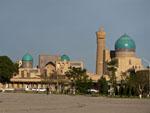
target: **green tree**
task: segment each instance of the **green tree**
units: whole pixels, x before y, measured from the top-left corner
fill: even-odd
[[[126,90],[125,95],[129,96],[133,95],[131,96],[135,96],[132,94],[135,94],[134,90],[135,92],[136,89],[136,73],[134,68],[132,70],[132,68],[127,71],[128,75],[126,79],[126,83],[125,92]]]
[[[17,64],[12,62],[10,58],[7,56],[0,56],[0,82],[4,84],[10,82],[10,78],[15,74],[18,72],[18,65]]]
[[[104,77],[102,77],[98,80],[99,92],[100,94],[107,95],[108,93],[108,83]]]
[[[136,89],[139,94],[143,95],[144,94],[148,94],[149,93],[148,90],[149,74],[149,71],[147,70],[140,70],[142,71],[138,71],[136,72],[135,83]]]
[[[65,73],[68,78],[73,81],[74,81],[80,78],[81,76],[86,75],[86,69],[77,68],[73,67],[71,67],[70,70]]]
[[[119,92],[120,97],[122,97],[122,95],[126,95],[126,87],[125,87],[127,83],[127,74],[128,76],[127,72],[122,72],[121,75],[121,79],[120,83]]]
[[[79,92],[77,93],[86,94],[88,93],[88,89],[91,89],[92,85],[92,80],[87,77],[89,76],[85,75],[81,75],[83,76],[79,78],[75,81],[76,86],[76,90]]]
[[[90,88],[92,85],[92,80],[90,80],[86,74],[86,69],[84,69],[72,67],[67,73],[66,71],[66,75],[71,82],[72,89],[74,89],[78,91],[78,93],[87,93],[88,89],[90,89]]]
[[[117,65],[117,61],[118,60],[115,59],[111,60],[111,61],[107,63],[107,68],[109,75],[110,80],[109,81],[111,85],[111,87],[115,90],[117,85],[116,82],[116,77]],[[113,93],[114,93],[114,92],[113,91]]]
[[[147,70],[141,70],[136,72],[135,69],[130,69],[128,70],[129,76],[127,78],[126,88],[127,90],[126,95],[130,96],[131,95],[140,95],[140,94],[142,95],[148,93],[148,81],[149,71]]]
[[[56,72],[58,71],[52,71],[54,72],[49,75],[47,75],[47,70],[45,69],[43,73],[40,77],[42,78],[42,82],[47,85],[45,86],[48,87],[52,84],[55,83],[56,84],[55,89],[55,93],[64,93],[64,89],[62,88],[64,88],[64,84],[69,82],[67,81],[69,80],[67,80],[65,75],[61,75]]]

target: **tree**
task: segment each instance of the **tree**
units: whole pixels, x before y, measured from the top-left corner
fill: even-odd
[[[136,74],[135,83],[137,92],[142,95],[147,93],[148,94],[149,93],[148,90],[149,74],[149,71],[147,70],[140,70],[142,71],[138,71]]]
[[[74,81],[81,77],[81,76],[86,75],[86,69],[77,68],[73,67],[71,67],[70,70],[65,73],[66,75],[69,79]]]
[[[126,79],[126,83],[125,92],[126,90],[125,95],[132,96],[130,95],[135,96],[132,94],[135,94],[136,88],[136,73],[134,68],[132,68],[127,71],[128,75]]]
[[[69,82],[67,81],[69,80],[67,80],[65,75],[61,75],[57,73],[59,72],[55,71],[52,71],[54,72],[49,75],[47,75],[47,71],[45,68],[44,70],[40,77],[42,78],[42,82],[46,85],[47,88],[50,87],[51,84],[55,83],[55,92],[58,93],[64,93],[64,84]]]
[[[107,69],[109,73],[110,80],[108,81],[110,82],[113,89],[116,89],[116,84],[117,86],[116,81],[116,77],[117,65],[117,61],[118,60],[115,59],[111,60],[111,61],[107,63]],[[114,92],[113,91],[113,93],[114,93]]]
[[[7,56],[0,56],[0,82],[4,84],[7,83],[11,82],[10,81],[10,78],[15,74],[18,72],[18,65],[17,64],[12,62],[10,58]]]
[[[142,95],[147,93],[148,95],[148,78],[149,74],[148,70],[140,70],[136,72],[135,69],[130,69],[128,70],[129,76],[127,77],[126,90],[127,88],[126,95],[130,96],[131,95]]]
[[[72,89],[74,89],[78,91],[80,93],[87,93],[88,89],[90,89],[90,88],[92,85],[92,80],[88,78],[88,76],[86,74],[86,69],[84,69],[72,67],[67,73],[66,71],[66,75],[71,82]]]
[[[128,72],[122,72],[120,76],[121,76],[120,86],[119,89],[119,94],[121,98],[123,96],[121,95],[126,95],[126,90],[127,92],[126,85],[128,81],[127,77],[128,79]]]
[[[83,76],[79,78],[75,81],[76,86],[76,90],[79,92],[77,93],[86,94],[88,93],[88,89],[91,89],[92,85],[92,80],[87,78],[89,77],[86,75],[81,75]]]
[[[72,67],[69,69],[70,70],[65,73],[69,80],[71,80],[73,87],[75,85],[75,81],[80,79],[83,75],[86,75],[86,69],[77,68],[73,67]]]
[[[100,77],[102,78],[98,80],[99,92],[100,94],[107,95],[108,93],[108,83],[104,77]]]

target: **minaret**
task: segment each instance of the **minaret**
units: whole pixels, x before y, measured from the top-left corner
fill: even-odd
[[[100,77],[103,75],[104,71],[104,57],[105,43],[105,37],[106,33],[104,32],[104,28],[102,27],[100,27],[99,31],[96,32],[97,40],[97,50],[96,65],[96,74],[100,75]]]

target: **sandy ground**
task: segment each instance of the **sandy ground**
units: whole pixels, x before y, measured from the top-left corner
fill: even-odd
[[[36,94],[32,94],[14,93],[0,93],[0,113],[150,113],[150,99],[127,99],[113,98],[97,97],[79,96],[59,95],[54,95]]]

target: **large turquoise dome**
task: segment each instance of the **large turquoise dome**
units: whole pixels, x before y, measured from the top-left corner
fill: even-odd
[[[33,57],[28,53],[24,55],[22,59],[22,61],[33,61]]]
[[[132,38],[126,34],[123,35],[116,41],[115,46],[115,50],[120,51],[128,50],[131,51],[135,51],[136,47],[134,40],[132,40]]]
[[[70,60],[69,56],[68,56],[64,54],[64,55],[61,56],[61,61],[70,61]]]

